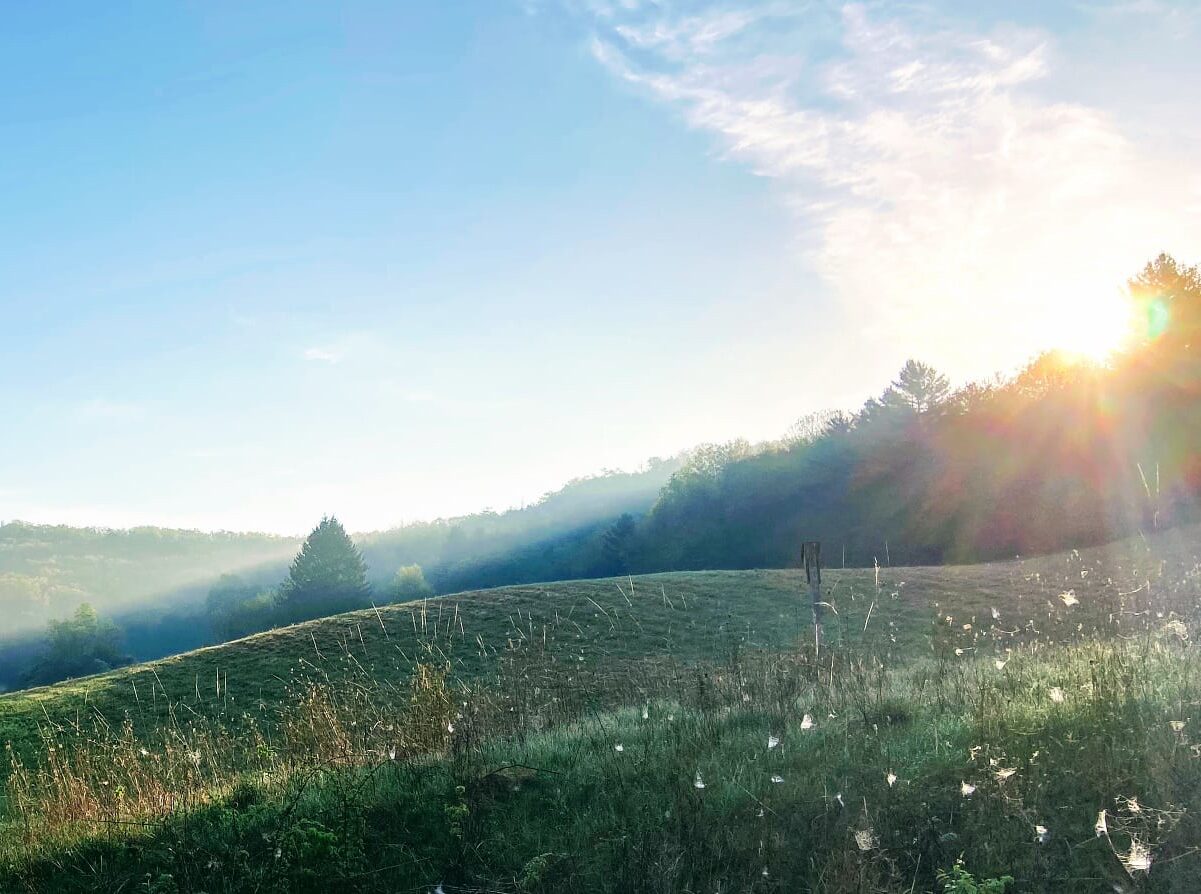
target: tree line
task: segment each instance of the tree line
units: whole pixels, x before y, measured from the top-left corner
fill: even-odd
[[[1138,327],[1128,348],[1105,364],[1088,363],[1054,353],[1045,354],[1009,378],[952,389],[945,376],[911,359],[888,387],[853,414],[833,413],[807,420],[794,439],[753,450],[743,441],[699,450],[667,484],[645,518],[619,520],[602,535],[609,571],[618,573],[672,569],[794,566],[801,540],[820,539],[827,545],[827,559],[852,565],[964,562],[1043,552],[1099,542],[1196,518],[1201,482],[1201,273],[1162,254],[1128,283]]]
[[[439,574],[456,589],[563,578],[705,568],[789,567],[799,562],[799,543],[810,538],[825,542],[827,562],[852,566],[980,561],[1086,545],[1197,518],[1201,479],[1201,283],[1199,270],[1161,254],[1127,283],[1136,327],[1125,350],[1101,364],[1053,352],[1040,356],[1013,375],[954,389],[943,375],[924,363],[910,359],[890,384],[855,412],[822,412],[803,419],[780,441],[755,446],[740,440],[692,450],[645,513],[626,513],[608,522]]]

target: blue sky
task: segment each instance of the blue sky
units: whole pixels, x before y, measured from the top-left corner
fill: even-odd
[[[330,511],[358,530],[530,501],[574,475],[637,463],[707,440],[774,437],[807,411],[856,405],[913,354],[963,380],[1010,368],[1042,346],[1096,344],[1123,277],[1161,248],[1199,260],[1196,106],[1196,7],[1152,3],[917,7],[776,2],[678,3],[665,0],[490,0],[444,4],[78,4],[72,12],[29,3],[6,8],[0,63],[0,518],[116,525],[143,523],[299,532]]]

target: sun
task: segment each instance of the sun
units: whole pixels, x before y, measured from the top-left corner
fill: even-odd
[[[1082,293],[1078,295],[1060,295],[1047,309],[1045,339],[1049,347],[1071,357],[1095,363],[1104,362],[1123,347],[1131,333],[1132,314],[1128,298],[1119,292],[1101,300],[1096,293]]]

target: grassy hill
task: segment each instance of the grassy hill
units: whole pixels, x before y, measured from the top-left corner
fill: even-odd
[[[522,644],[535,644],[546,657],[586,675],[628,674],[630,663],[659,659],[682,663],[720,659],[744,649],[777,649],[811,637],[810,613],[803,572],[796,570],[746,571],[688,572],[498,588],[350,613],[306,623],[100,675],[0,696],[0,741],[30,755],[39,741],[39,726],[88,722],[97,717],[117,726],[128,716],[137,729],[152,729],[181,706],[191,715],[236,719],[246,711],[276,704],[300,682],[366,673],[376,679],[403,679],[416,656],[432,649],[446,657],[458,678],[493,676],[500,658]],[[870,641],[878,651],[908,659],[930,656],[937,647],[992,653],[1038,635],[1064,640],[1108,625],[1120,595],[1157,584],[1150,596],[1162,599],[1197,580],[1200,527],[1189,527],[1091,549],[1029,559],[961,566],[826,570],[827,640]],[[1070,590],[1077,602],[1069,607],[1060,596]],[[1002,632],[980,640],[990,625]]]
[[[1192,642],[1201,594],[1198,528],[1184,528],[1091,550],[975,566],[827,571],[827,619],[821,645],[814,644],[801,571],[695,572],[502,588],[337,616],[120,671],[0,698],[0,727],[21,760],[9,782],[9,847],[0,849],[0,885],[16,890],[295,891],[496,890],[968,891],[941,881],[938,872],[1015,877],[1021,891],[1185,891],[1200,866],[1201,757],[1190,725],[1201,710],[1201,658]],[[38,727],[57,732],[39,749]]]

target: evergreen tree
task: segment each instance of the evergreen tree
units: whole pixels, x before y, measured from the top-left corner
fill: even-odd
[[[630,556],[636,530],[636,524],[632,515],[624,512],[615,523],[604,532],[602,539],[602,549],[604,569],[607,573],[614,574],[626,573],[630,571]]]
[[[290,566],[289,575],[280,587],[279,598],[281,617],[286,621],[295,621],[324,616],[363,607],[370,599],[370,589],[366,577],[366,565],[360,552],[336,517],[324,517],[310,534]]]
[[[1159,353],[1166,354],[1174,361],[1194,359],[1201,348],[1201,268],[1178,263],[1171,255],[1161,254],[1129,281],[1129,289],[1142,323],[1140,334],[1146,342],[1152,342]]]
[[[946,377],[940,374],[932,367],[910,358],[901,370],[898,377],[882,395],[880,402],[884,408],[908,412],[919,415],[931,412],[946,403],[951,393],[950,383]]]

